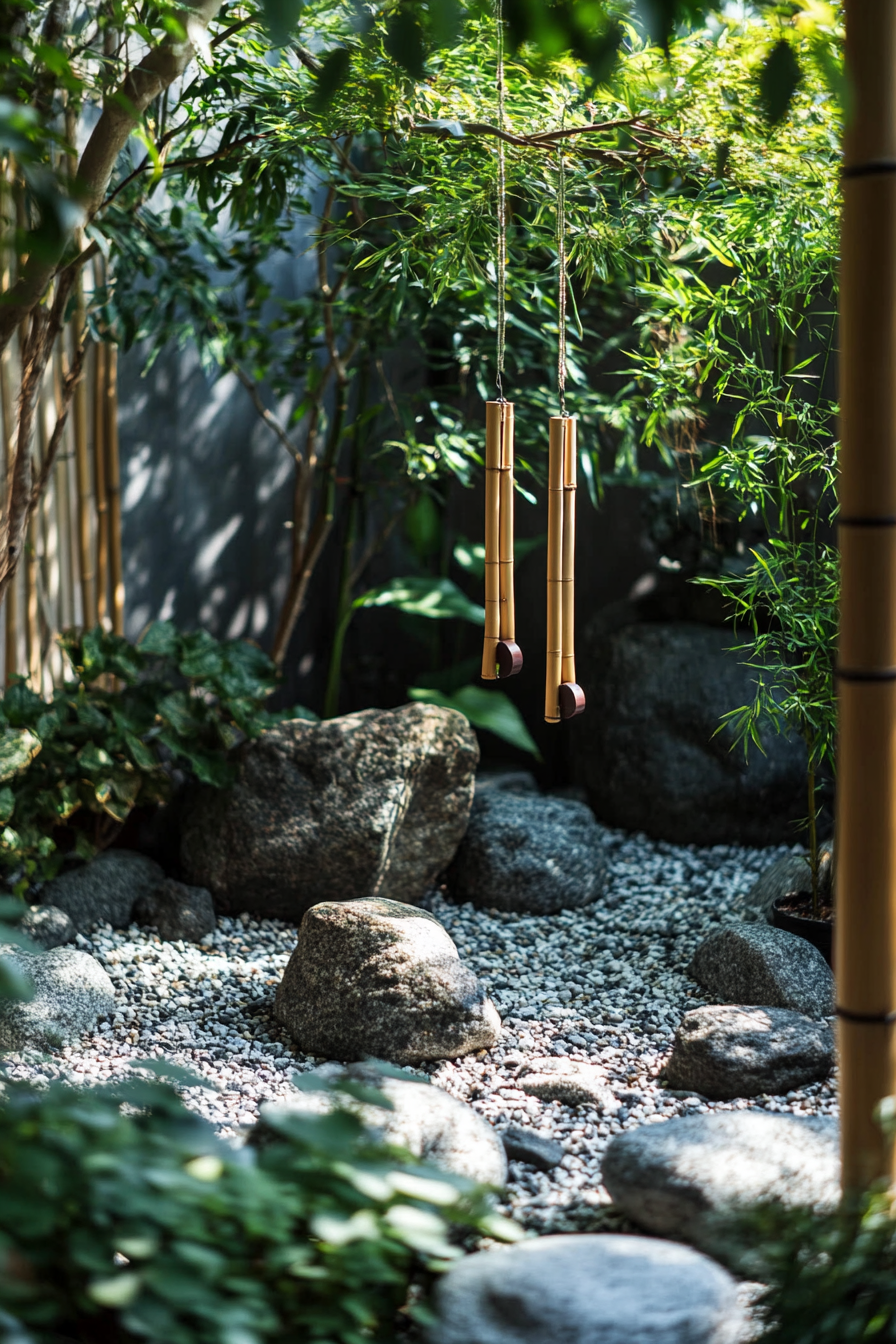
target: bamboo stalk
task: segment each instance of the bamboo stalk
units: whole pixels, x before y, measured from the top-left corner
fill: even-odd
[[[852,104],[844,144],[840,305],[841,561],[837,831],[837,911],[835,939],[840,1055],[842,1179],[845,1195],[852,1196],[879,1178],[893,1179],[893,1150],[873,1117],[878,1101],[896,1091],[896,825],[896,416],[896,157],[896,4],[891,0],[846,0],[847,72]]]
[[[563,417],[551,417],[549,425],[548,520],[547,560],[547,632],[545,706],[545,721],[560,722],[559,690],[562,677],[562,601],[563,545],[563,465],[565,432]]]
[[[485,520],[485,623],[481,672],[482,679],[497,679],[497,646],[501,635],[500,569],[500,510],[501,408],[499,403],[489,402],[486,406]]]
[[[55,469],[55,485],[57,508],[58,542],[60,561],[59,627],[62,631],[75,623],[74,602],[74,557],[69,462],[72,441],[69,424],[65,431],[66,438]],[[54,363],[54,399],[57,418],[62,410],[62,385],[65,374],[64,336],[57,347]]]
[[[107,344],[98,341],[95,348],[93,399],[93,460],[94,496],[96,515],[96,586],[97,622],[102,625],[106,624],[108,604],[109,537],[108,520],[108,503],[106,489],[106,450],[105,445]]]
[[[108,526],[109,548],[109,567],[112,603],[112,630],[117,635],[124,635],[124,618],[125,596],[123,573],[120,465],[118,430],[118,352],[116,344],[109,344],[107,356],[107,367],[105,440],[107,459],[106,486],[109,505]]]
[[[575,609],[574,588],[575,553],[576,451],[576,420],[570,416],[564,423],[563,464],[562,563],[561,582],[562,604],[562,631],[561,646],[562,650],[561,679],[562,683],[575,683],[576,677],[574,647],[574,613]]]

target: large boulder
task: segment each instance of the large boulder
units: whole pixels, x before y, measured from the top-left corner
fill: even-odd
[[[80,950],[60,948],[34,954],[11,948],[3,948],[3,957],[33,985],[33,996],[27,1001],[0,999],[0,1049],[19,1050],[26,1048],[48,1049],[71,1042],[86,1032],[94,1029],[99,1018],[114,1013],[116,1005],[114,986],[108,974],[94,957]]]
[[[834,1013],[834,979],[830,968],[816,948],[803,938],[767,925],[744,923],[717,929],[698,946],[688,967],[688,973],[719,1001],[734,1004],[786,1008],[817,1019]]]
[[[839,1141],[836,1121],[828,1118],[807,1119],[750,1111],[698,1113],[642,1127],[615,1136],[607,1146],[602,1165],[602,1180],[614,1202],[627,1217],[650,1233],[690,1241],[716,1255],[725,1253],[723,1230],[727,1219],[752,1205],[772,1202],[789,1207],[809,1207],[821,1211],[835,1208],[839,1198]]]
[[[709,1005],[686,1012],[676,1032],[672,1054],[665,1069],[667,1082],[672,1088],[698,1092],[712,1100],[782,1093],[827,1076],[834,1064],[834,1035],[828,1024],[785,1009],[753,1006]]]
[[[345,1081],[362,1084],[381,1093],[392,1109],[366,1102],[358,1108],[363,1122],[378,1140],[407,1150],[417,1158],[467,1179],[500,1187],[506,1182],[507,1170],[504,1148],[498,1135],[471,1106],[430,1083],[385,1075],[374,1064],[354,1064],[343,1070],[326,1065],[317,1071],[329,1085]],[[294,1091],[284,1100],[263,1105],[261,1109],[261,1128],[274,1126],[278,1118],[296,1112],[325,1113],[338,1104],[346,1105],[346,1099],[337,1092]]]
[[[428,1333],[432,1344],[733,1344],[742,1337],[744,1322],[733,1278],[719,1266],[693,1250],[667,1242],[631,1236],[586,1234],[540,1237],[506,1248],[480,1252],[458,1261],[437,1283],[435,1298],[436,1321]]]
[[[467,827],[479,747],[467,720],[457,711],[416,703],[393,711],[369,710],[320,723],[287,720],[240,747],[238,780],[229,790],[200,789],[186,805],[181,845],[182,864],[190,881],[211,890],[220,911],[252,913],[299,922],[306,910],[319,902],[381,896],[414,904],[449,864]]]
[[[461,963],[456,947],[445,929],[431,914],[398,902],[375,900],[322,903],[307,911],[299,930],[298,941],[276,993],[274,1014],[306,1054],[345,1061],[375,1057],[401,1064],[462,1056],[494,1045],[500,1033],[500,1018],[477,977]]]
[[[591,904],[604,893],[608,873],[599,828],[588,805],[562,798],[477,789],[467,831],[450,874],[452,893],[457,900],[506,911],[546,914]]]
[[[65,912],[80,932],[99,922],[106,922],[115,927],[127,927],[132,921],[134,906],[139,899],[153,890],[164,880],[164,872],[159,865],[142,854],[124,849],[115,849],[102,852],[88,864],[64,872],[44,886],[41,894],[44,902]]]
[[[676,843],[765,845],[793,840],[793,825],[805,812],[806,758],[803,743],[776,735],[771,729],[762,736],[765,754],[754,748],[745,762],[743,749],[732,749],[732,731],[720,728],[722,715],[754,699],[756,675],[732,649],[732,631],[684,622],[631,625],[608,633],[599,621],[585,635],[583,666],[592,669],[586,683],[588,707],[570,738],[575,778],[586,787],[595,814],[605,823]]]

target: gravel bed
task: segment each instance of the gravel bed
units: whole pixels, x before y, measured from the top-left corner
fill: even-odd
[[[546,1175],[512,1162],[507,1209],[535,1230],[582,1230],[621,1226],[600,1181],[601,1154],[612,1134],[697,1110],[762,1109],[775,1112],[835,1114],[836,1092],[833,1080],[779,1096],[719,1103],[668,1092],[659,1080],[681,1013],[706,1001],[684,972],[695,946],[719,924],[737,917],[737,906],[759,873],[787,849],[681,847],[605,829],[604,834],[611,876],[607,898],[587,909],[546,916],[511,915],[454,905],[439,891],[424,902],[454,938],[462,959],[486,981],[506,1028],[497,1047],[482,1055],[424,1067],[434,1083],[470,1103],[494,1125],[519,1124],[561,1141],[566,1152],[561,1166]],[[51,1057],[31,1052],[6,1055],[6,1067],[16,1077],[98,1082],[122,1076],[136,1059],[164,1058],[208,1079],[208,1088],[185,1088],[184,1098],[228,1136],[237,1137],[257,1118],[259,1104],[286,1094],[291,1073],[321,1062],[298,1053],[272,1016],[274,991],[295,944],[295,928],[282,922],[242,918],[220,918],[217,930],[200,944],[164,943],[148,930],[99,927],[75,944],[97,956],[115,983],[120,1008],[96,1033]],[[622,1107],[611,1114],[534,1099],[519,1089],[517,1073],[526,1058],[548,1054],[598,1064]]]

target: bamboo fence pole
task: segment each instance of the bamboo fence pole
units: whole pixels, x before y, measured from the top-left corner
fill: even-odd
[[[120,469],[118,427],[118,350],[116,344],[110,343],[107,350],[106,416],[104,437],[107,459],[106,481],[108,504],[109,567],[112,605],[112,630],[117,635],[124,635],[124,609],[125,595],[123,575]]]
[[[544,716],[546,722],[559,722],[561,717],[559,699],[559,691],[562,678],[562,601],[563,543],[563,467],[565,430],[563,417],[551,417],[549,423],[548,523],[547,558],[547,632],[545,706]]]
[[[501,419],[499,403],[489,402],[486,406],[485,520],[485,623],[481,675],[483,679],[492,680],[497,678],[497,647],[501,636],[500,591],[500,440]]]
[[[896,754],[896,0],[846,0],[847,72],[852,104],[844,141],[840,309],[840,371],[841,459],[840,502],[841,596],[838,679],[837,906],[835,941],[840,1057],[842,1178],[845,1195],[853,1196],[878,1178],[893,1178],[893,1151],[873,1117],[879,1100],[896,1092]]]
[[[107,382],[107,353],[109,348],[105,342],[97,341],[95,348],[93,403],[93,466],[96,519],[96,587],[97,621],[100,625],[106,626],[108,606],[109,534],[108,523],[108,504],[106,488],[106,464]]]
[[[4,486],[9,479],[13,452],[14,402],[10,374],[11,349],[7,347],[0,355],[0,403],[2,415],[3,449],[2,458]],[[18,628],[17,597],[17,585],[15,577],[7,590],[4,613],[5,646],[4,651],[4,683],[9,685],[18,668],[17,632]]]
[[[77,485],[77,522],[82,624],[84,629],[92,629],[97,623],[96,596],[92,541],[92,500],[91,477],[88,444],[88,405],[86,379],[82,379],[74,391],[74,430]],[[76,350],[82,340],[85,326],[85,312],[82,286],[79,279],[78,284],[75,316],[73,320],[73,342]]]
[[[64,630],[75,623],[74,600],[74,585],[75,557],[73,547],[73,537],[69,462],[72,444],[71,427],[69,422],[65,429],[65,438],[58,457],[54,475],[57,511],[58,545],[60,564],[59,629]],[[54,362],[54,397],[57,418],[62,408],[62,384],[65,372],[64,334],[57,347]]]

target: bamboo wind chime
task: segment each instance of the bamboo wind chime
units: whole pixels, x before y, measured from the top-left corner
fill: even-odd
[[[561,152],[558,157],[558,185],[557,208],[559,289],[558,302],[558,389],[561,413],[549,420],[549,472],[547,566],[547,636],[545,702],[545,722],[553,723],[579,715],[585,709],[585,694],[576,681],[574,642],[575,505],[576,493],[576,419],[568,414],[565,403],[566,367],[566,304],[567,286],[565,198],[565,173]]]
[[[503,141],[499,138],[497,201],[498,238],[496,276],[497,290],[497,374],[498,400],[486,402],[485,541],[485,623],[481,675],[486,680],[502,679],[516,674],[522,669],[523,655],[515,640],[515,618],[513,556],[514,517],[514,407],[503,396],[503,378],[505,335],[506,237],[506,179]],[[499,129],[503,130],[504,108],[503,19],[499,0],[496,7],[498,120]]]

